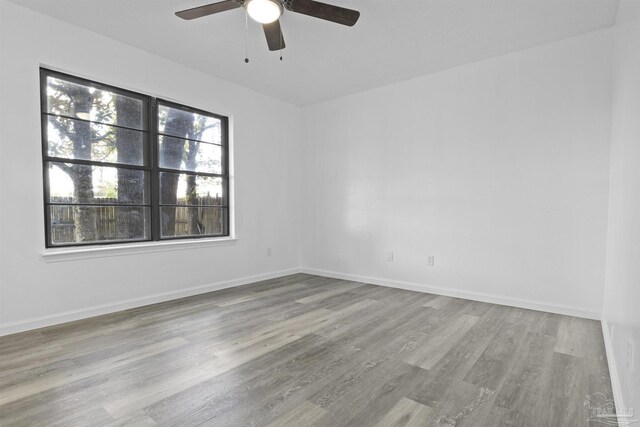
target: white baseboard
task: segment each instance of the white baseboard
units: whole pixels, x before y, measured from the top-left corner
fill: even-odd
[[[484,302],[553,313],[567,315],[589,319],[600,320],[601,316],[600,312],[594,312],[575,307],[550,304],[543,302],[498,296],[489,294],[431,286],[430,285],[363,276],[342,273],[324,270],[308,268],[302,268],[300,272],[309,274],[327,277],[354,281],[420,292],[429,293]]]
[[[48,316],[10,323],[0,325],[0,336],[31,330],[115,312],[147,305],[195,295],[280,277],[301,272],[314,275],[361,282],[390,287],[454,297],[522,308],[600,320],[601,314],[577,308],[557,305],[480,293],[437,287],[422,284],[390,280],[386,279],[341,273],[331,271],[307,268],[293,268],[221,282],[214,283],[107,304],[95,306],[85,309],[75,310]],[[607,352],[609,361],[614,359]]]
[[[84,309],[69,311],[63,313],[0,325],[0,336],[12,334],[73,321],[152,304],[214,291],[280,277],[301,272],[300,268],[293,268],[226,281],[209,284],[136,298],[118,302],[96,306]]]
[[[601,315],[601,323],[607,359],[613,394],[613,398],[615,402],[616,406],[625,408],[619,379],[618,372],[614,355],[612,338],[609,332],[609,324],[604,313]],[[619,424],[624,426],[623,420],[619,419]]]

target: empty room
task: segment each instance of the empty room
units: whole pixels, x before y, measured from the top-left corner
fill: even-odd
[[[0,0],[0,426],[446,426],[640,426],[640,0],[122,0]]]

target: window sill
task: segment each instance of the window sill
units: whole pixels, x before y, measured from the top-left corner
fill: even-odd
[[[46,262],[60,262],[99,258],[163,252],[179,250],[188,250],[193,249],[232,245],[237,244],[238,238],[224,237],[226,238],[196,239],[155,242],[147,242],[128,244],[118,244],[99,246],[64,248],[56,248],[46,249],[42,255]]]

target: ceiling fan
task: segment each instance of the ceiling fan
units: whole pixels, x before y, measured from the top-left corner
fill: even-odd
[[[181,11],[175,13],[179,17],[186,20],[190,20],[242,7],[246,9],[247,14],[256,21],[262,24],[270,52],[283,49],[285,45],[279,20],[285,10],[298,13],[344,25],[351,26],[355,25],[360,15],[358,11],[323,3],[313,0],[226,0]]]

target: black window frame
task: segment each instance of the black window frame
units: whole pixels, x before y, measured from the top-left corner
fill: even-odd
[[[45,243],[46,248],[84,247],[114,245],[125,245],[148,242],[157,242],[179,240],[210,239],[231,237],[231,220],[230,215],[232,200],[230,192],[230,171],[229,117],[164,99],[129,90],[46,68],[40,66],[40,89],[43,184],[43,196]],[[51,241],[50,211],[49,207],[58,203],[52,203],[50,198],[49,169],[47,165],[52,162],[70,163],[140,170],[146,172],[149,179],[146,190],[148,194],[147,203],[134,205],[149,207],[149,238],[118,240],[106,240],[83,243],[77,242],[54,244]],[[48,76],[106,91],[143,101],[143,120],[146,130],[137,130],[143,133],[143,165],[134,165],[50,156],[48,150],[48,117],[53,116],[68,117],[47,112],[47,80]],[[223,234],[216,234],[173,236],[161,237],[160,200],[160,176],[161,172],[188,174],[221,178],[223,183],[223,196],[224,204],[219,206],[224,212]],[[220,174],[160,168],[158,150],[159,138],[165,135],[158,132],[158,109],[160,105],[221,120],[222,165]],[[69,116],[70,119],[101,124],[101,123]],[[117,124],[113,127],[128,128]],[[100,206],[108,206],[112,204],[100,204]],[[95,204],[77,204],[86,206]]]

